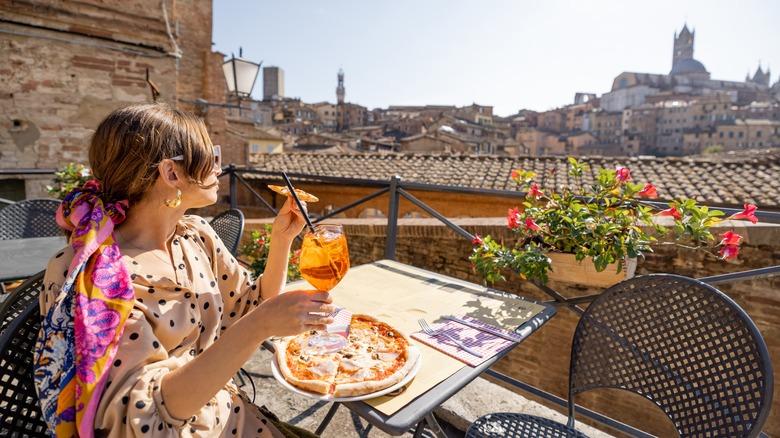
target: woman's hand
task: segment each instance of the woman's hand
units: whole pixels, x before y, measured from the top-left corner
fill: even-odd
[[[306,224],[303,214],[298,208],[292,197],[288,197],[286,201],[278,213],[273,223],[272,230],[272,243],[280,240],[286,243],[291,243],[294,238],[300,234]],[[305,207],[305,203],[301,202]]]
[[[309,290],[297,290],[280,294],[263,302],[255,311],[263,313],[256,320],[262,321],[269,331],[271,336],[287,336],[296,335],[308,330],[324,330],[326,325],[333,322],[333,318],[329,316],[335,309],[332,304],[332,299],[328,292]],[[315,312],[325,314],[324,316],[310,313]]]

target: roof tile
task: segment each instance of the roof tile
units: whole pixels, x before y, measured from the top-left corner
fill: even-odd
[[[396,173],[406,181],[473,188],[513,190],[517,187],[509,179],[512,168],[536,171],[543,188],[575,184],[574,179],[568,175],[566,157],[448,156],[440,155],[384,154],[333,154],[289,153],[258,155],[254,166],[267,171],[284,171],[321,176],[332,176],[386,181]],[[634,181],[639,183],[652,182],[658,189],[660,198],[689,197],[705,203],[716,204],[740,205],[744,202],[757,202],[760,208],[780,210],[780,153],[749,155],[743,158],[725,158],[709,159],[700,157],[678,158],[580,157],[591,168],[583,177],[583,184],[592,184],[600,168],[614,169],[618,165],[630,167]]]

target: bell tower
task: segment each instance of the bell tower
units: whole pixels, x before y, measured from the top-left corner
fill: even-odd
[[[695,31],[693,32],[689,31],[686,23],[678,35],[675,31],[674,41],[673,62],[673,68],[680,61],[686,59],[693,59],[693,50],[695,35]]]
[[[346,127],[345,100],[344,73],[343,69],[339,69],[337,77],[338,78],[338,82],[336,90],[337,100],[337,131],[342,131]]]

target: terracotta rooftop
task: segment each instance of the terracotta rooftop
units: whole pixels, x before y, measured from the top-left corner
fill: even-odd
[[[516,190],[516,186],[509,178],[513,168],[536,171],[543,187],[574,185],[567,172],[567,162],[565,157],[458,156],[403,154],[332,154],[324,155],[300,153],[256,155],[255,167],[262,170],[309,174],[319,176],[341,177],[388,181],[392,175],[399,175],[406,181],[474,188],[505,190]],[[694,157],[688,158],[668,158],[584,157],[580,159],[590,165],[590,172],[583,178],[586,184],[591,183],[600,168],[630,167],[633,182],[652,182],[657,188],[661,199],[672,199],[676,197],[689,197],[708,204],[726,206],[741,206],[743,202],[753,202],[763,209],[780,210],[780,150],[761,154],[747,154],[743,157],[715,158]]]

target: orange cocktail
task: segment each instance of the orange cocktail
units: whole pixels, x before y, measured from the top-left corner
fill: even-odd
[[[316,227],[315,232],[310,232],[305,235],[302,245],[299,262],[299,266],[302,277],[320,291],[329,291],[339,283],[350,267],[349,256],[346,238],[340,225],[321,225]]]

